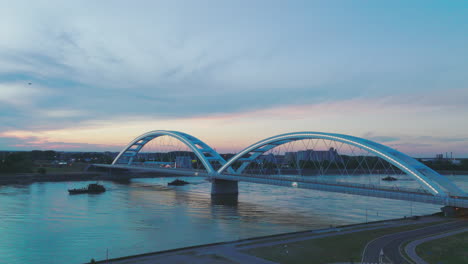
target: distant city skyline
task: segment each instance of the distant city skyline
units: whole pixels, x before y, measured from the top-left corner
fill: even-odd
[[[66,2],[58,1],[23,1],[5,2],[0,12],[0,32],[4,37],[0,42],[0,150],[119,151],[134,138],[148,131],[161,129],[182,131],[198,137],[221,153],[236,152],[261,139],[283,133],[298,131],[318,131],[340,133],[366,138],[389,146],[416,157],[434,157],[439,153],[453,152],[454,157],[468,157],[468,51],[467,1],[388,1],[384,2],[358,1],[142,1],[137,4],[126,1],[90,1]]]

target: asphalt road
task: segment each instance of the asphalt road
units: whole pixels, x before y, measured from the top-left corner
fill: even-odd
[[[443,233],[438,235],[427,237],[422,238],[411,242],[405,247],[405,251],[409,258],[413,260],[415,262],[419,264],[427,264],[427,262],[426,262],[416,254],[416,247],[423,243],[442,238],[466,232],[468,232],[468,227],[449,232]]]
[[[407,241],[416,239],[422,237],[433,235],[438,233],[450,231],[464,227],[468,227],[468,220],[462,219],[451,222],[439,224],[419,229],[386,235],[378,238],[368,243],[368,244],[364,250],[363,255],[362,263],[380,263],[381,256],[380,255],[382,251],[386,259],[390,260],[392,263],[396,264],[409,263],[403,257],[400,252],[400,246]]]

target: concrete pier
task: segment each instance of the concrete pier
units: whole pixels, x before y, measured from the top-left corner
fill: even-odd
[[[238,181],[225,180],[221,179],[213,179],[211,189],[211,195],[237,195],[238,193]]]

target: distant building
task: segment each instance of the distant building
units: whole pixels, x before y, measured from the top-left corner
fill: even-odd
[[[343,162],[343,161],[342,157],[338,154],[337,150],[333,148],[328,149],[330,150],[322,151],[317,151],[310,149],[302,151],[294,152],[288,152],[285,154],[287,162],[295,161],[299,162],[300,161],[310,161],[319,162],[328,161],[339,162]]]
[[[448,151],[445,156],[444,158],[444,154],[437,154],[436,153],[435,158],[421,158],[420,161],[425,162],[449,162],[454,165],[461,165],[462,160],[453,158],[453,154],[454,153],[450,152],[450,156],[449,158]]]
[[[169,168],[173,168],[174,166],[174,162],[167,162],[151,161],[146,161],[142,163],[145,165],[154,167]]]
[[[259,156],[257,159],[257,163],[266,163],[279,164],[283,164],[285,159],[285,156],[283,155],[274,155],[273,153],[269,153],[269,154]]]
[[[287,163],[292,163],[296,162],[297,158],[297,152],[285,152],[284,158],[284,162]]]
[[[333,148],[328,149],[330,150],[322,151],[317,151],[310,149],[302,151],[292,152],[285,152],[284,156],[278,155],[274,155],[271,153],[267,155],[263,155],[259,157],[262,161],[267,162],[278,164],[289,164],[298,162],[303,161],[311,161],[316,162],[331,161],[335,162],[342,163],[343,161],[342,157],[338,154],[337,150]]]
[[[60,167],[69,165],[70,164],[66,161],[62,160],[55,160],[53,161],[49,164],[55,167]]]
[[[185,168],[192,169],[192,158],[188,156],[178,156],[176,157],[175,166],[177,168]]]
[[[265,162],[274,163],[278,162],[277,161],[277,160],[274,154],[272,153],[270,153],[266,155],[262,155],[258,158],[261,160]]]

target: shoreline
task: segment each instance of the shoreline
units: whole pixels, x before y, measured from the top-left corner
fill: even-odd
[[[179,254],[183,254],[193,250],[203,250],[206,248],[221,247],[230,245],[245,244],[243,245],[261,243],[261,241],[270,240],[287,240],[292,238],[290,237],[300,237],[313,234],[317,235],[322,234],[340,235],[342,231],[357,230],[371,228],[386,228],[398,225],[407,225],[416,224],[421,221],[434,218],[439,219],[435,221],[442,221],[447,218],[439,216],[440,212],[428,215],[407,217],[403,218],[399,218],[362,223],[334,226],[327,228],[307,230],[293,232],[274,234],[270,235],[253,237],[235,240],[196,245],[165,250],[156,251],[138,254],[100,260],[97,260],[96,263],[119,263],[123,261],[136,261],[141,258],[154,257],[154,258],[163,257],[167,255]],[[127,262],[131,264],[135,262]]]
[[[153,173],[132,173],[131,175],[119,173],[114,173],[110,174],[106,172],[55,172],[53,173],[40,174],[38,173],[28,173],[6,174],[0,174],[0,185],[19,184],[28,184],[38,182],[54,182],[77,181],[101,181],[105,180],[114,181],[127,181],[133,178],[150,178],[161,177],[164,175]]]
[[[0,185],[17,184],[26,184],[38,182],[52,182],[75,181],[100,181],[104,180],[123,181],[127,181],[133,178],[148,178],[167,177],[167,173],[147,172],[133,172],[129,173],[115,172],[111,174],[107,172],[91,171],[93,172],[55,172],[43,174],[35,173],[20,173],[0,174]],[[468,175],[468,171],[439,171],[440,174],[446,176],[464,176]]]

